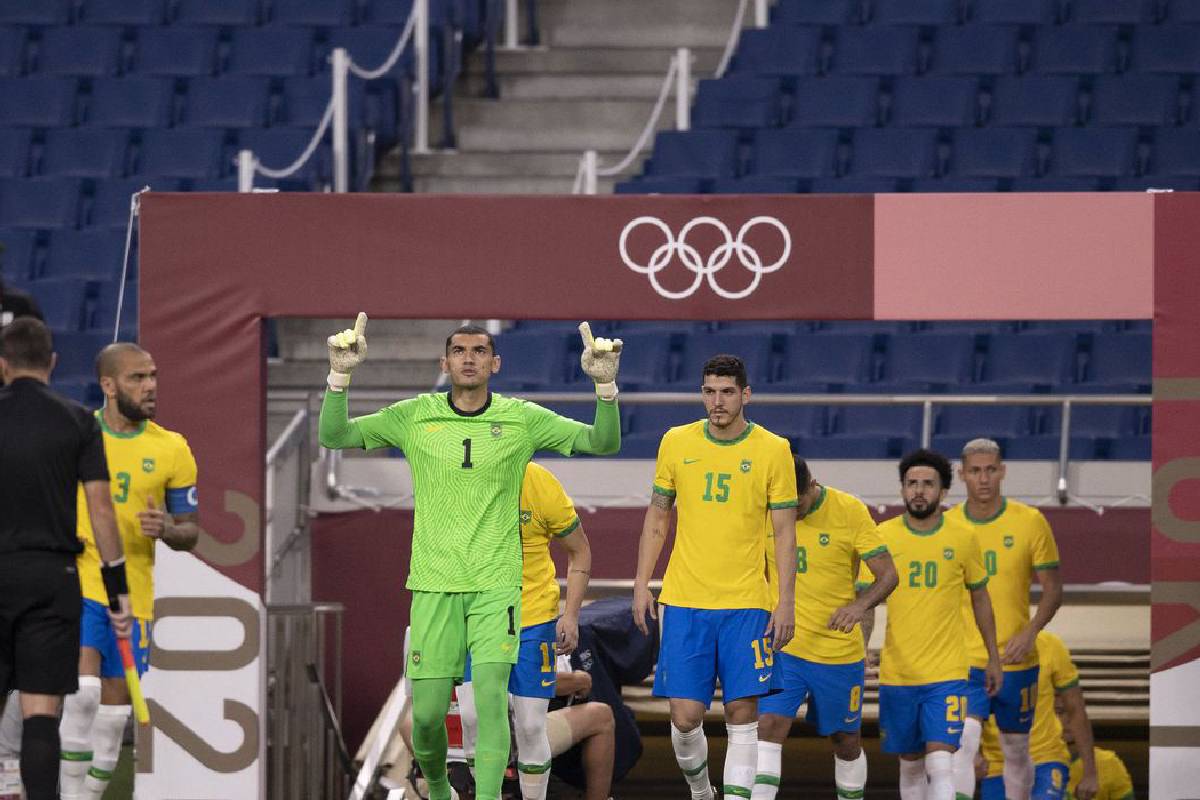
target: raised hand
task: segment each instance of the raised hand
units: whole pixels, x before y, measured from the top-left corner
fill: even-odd
[[[364,312],[359,312],[354,327],[328,337],[327,342],[329,351],[330,369],[328,383],[331,388],[342,391],[348,386],[352,372],[367,356],[367,344],[365,336],[367,316]]]

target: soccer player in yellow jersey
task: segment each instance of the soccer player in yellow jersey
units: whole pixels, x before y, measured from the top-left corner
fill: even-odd
[[[973,626],[978,628],[989,654],[986,672],[988,694],[997,692],[1003,679],[995,637],[995,623],[986,587],[988,579],[977,542],[971,531],[942,514],[942,504],[951,482],[951,466],[944,456],[923,448],[905,456],[898,467],[906,512],[878,526],[899,573],[899,584],[888,598],[885,643],[881,654],[879,707],[882,750],[900,755],[900,794],[902,800],[954,800],[952,755],[958,747],[967,705],[968,656],[965,641],[967,625],[960,608],[964,592],[969,592],[974,614]]]
[[[975,533],[989,578],[988,593],[993,604],[1005,678],[1002,690],[992,699],[983,691],[983,668],[988,656],[978,635],[968,628],[971,668],[968,691],[968,711],[959,752],[955,758],[955,792],[970,798],[974,792],[974,758],[979,746],[982,721],[994,714],[1001,734],[1007,797],[1028,798],[1034,782],[1034,764],[1031,758],[1029,738],[1037,700],[1038,661],[1035,643],[1037,634],[1048,624],[1061,604],[1062,591],[1058,569],[1059,553],[1051,530],[1040,510],[1004,497],[1001,490],[1006,471],[997,442],[977,438],[964,445],[960,475],[967,488],[967,501],[949,510],[946,515]],[[1031,582],[1035,575],[1043,590],[1032,621],[1029,612]],[[964,597],[963,614],[970,613]]]
[[[834,751],[835,785],[838,799],[855,800],[864,796],[868,768],[860,737],[865,661],[864,638],[859,625],[866,613],[887,597],[897,584],[895,566],[864,503],[850,494],[817,483],[803,458],[794,458],[797,485],[800,490],[796,528],[796,636],[776,657],[775,669],[782,674],[783,692],[760,699],[758,763],[752,800],[774,800],[779,789],[783,746],[799,707],[807,701],[807,720],[821,736],[829,736]],[[856,598],[855,581],[860,561],[867,563],[876,580]],[[768,574],[773,587],[777,577],[772,541],[767,548]]]
[[[1092,747],[1095,766],[1095,783],[1090,786],[1086,785],[1087,771],[1081,755],[1086,749],[1082,742],[1075,739],[1070,728],[1064,726],[1064,738],[1067,744],[1071,759],[1068,783],[1065,797],[1069,800],[1086,800],[1090,797],[1096,800],[1134,800],[1135,796],[1131,777],[1126,767],[1118,755],[1113,751],[1097,747]]]
[[[546,795],[552,755],[547,729],[547,716],[550,699],[555,696],[556,656],[571,653],[578,643],[578,617],[590,578],[591,556],[589,543],[570,497],[551,471],[531,461],[526,465],[520,496],[520,529],[523,557],[520,642],[517,662],[509,676],[508,688],[514,723],[513,731],[517,746],[518,776],[524,800],[542,800]],[[458,691],[465,743],[469,740],[472,765],[477,728],[469,656],[463,684]],[[562,546],[567,555],[567,590],[563,614],[559,616],[559,587],[549,547],[552,541]]]
[[[112,485],[114,508],[124,547],[134,621],[130,641],[139,675],[148,668],[151,623],[154,603],[153,573],[156,543],[160,540],[175,550],[191,550],[199,535],[196,489],[197,466],[184,437],[153,422],[156,411],[157,371],[151,355],[134,343],[115,343],[104,348],[97,357],[97,372],[106,403],[98,413]],[[60,783],[63,800],[101,798],[116,765],[126,722],[131,712],[130,699],[116,642],[108,621],[106,596],[100,573],[100,562],[87,514],[79,514],[78,531],[85,548],[77,560],[83,599],[78,693],[66,697],[60,728],[61,742]],[[78,503],[83,509],[86,502],[81,488]]]
[[[1035,780],[1031,796],[1032,800],[1063,800],[1067,788],[1071,757],[1064,739],[1064,729],[1069,730],[1071,739],[1081,744],[1080,749],[1083,753],[1081,776],[1086,775],[1086,780],[1080,781],[1075,795],[1078,800],[1094,800],[1097,784],[1096,766],[1092,753],[1092,732],[1079,682],[1079,674],[1064,643],[1058,636],[1043,630],[1037,635],[1036,648],[1039,661],[1038,695],[1035,716],[1030,736],[1030,752],[1035,764]],[[983,732],[982,749],[988,764],[988,776],[981,784],[981,800],[1005,800],[1005,789],[1002,775],[1004,763],[999,730],[994,720],[987,720]],[[1060,706],[1062,710],[1062,718],[1055,712]]]
[[[633,605],[634,622],[641,631],[647,632],[646,614],[656,617],[648,584],[667,535],[672,507],[678,505],[678,527],[659,599],[663,605],[662,638],[653,694],[669,698],[674,752],[695,800],[707,800],[715,795],[707,770],[707,744],[701,722],[720,678],[728,739],[723,781],[724,795],[750,799],[755,779],[757,755],[758,698],[778,689],[773,657],[794,635],[795,572],[781,571],[777,597],[770,596],[763,562],[768,524],[774,529],[776,561],[788,564],[795,556],[795,510],[798,501],[793,462],[788,441],[745,419],[744,406],[751,397],[744,364],[736,355],[717,355],[707,361],[702,370],[701,395],[708,418],[668,430],[660,443],[652,492],[640,539]]]

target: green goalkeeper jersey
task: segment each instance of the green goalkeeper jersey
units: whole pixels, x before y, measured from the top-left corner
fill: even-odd
[[[471,592],[503,587],[519,587],[522,580],[522,551],[519,529],[520,493],[525,467],[536,450],[553,450],[568,456],[574,451],[580,433],[590,427],[533,403],[492,393],[486,405],[476,413],[461,413],[451,404],[449,393],[429,393],[395,403],[373,414],[351,420],[367,449],[393,446],[403,450],[411,469],[416,507],[408,590],[440,592]]]

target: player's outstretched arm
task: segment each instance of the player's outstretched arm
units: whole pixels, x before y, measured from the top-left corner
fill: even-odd
[[[594,381],[597,399],[594,423],[580,431],[573,445],[574,452],[598,455],[611,455],[620,450],[620,425],[619,408],[616,400],[618,392],[615,381],[619,365],[620,354],[623,346],[621,340],[597,339],[593,337],[588,322],[582,322],[579,327],[583,343],[581,366],[584,372]]]
[[[1003,682],[1003,671],[997,645],[995,618],[990,598],[985,584],[969,590],[974,618],[988,653],[988,662],[986,668],[985,686],[989,696],[994,696],[999,692]]]
[[[366,444],[362,434],[350,421],[348,411],[347,391],[353,370],[367,357],[367,343],[365,338],[366,314],[360,312],[353,328],[328,337],[327,344],[329,352],[330,370],[327,380],[328,389],[323,398],[318,429],[320,444],[325,447],[337,449],[362,447]]]
[[[1092,800],[1098,792],[1099,784],[1094,754],[1094,741],[1092,727],[1087,712],[1081,687],[1077,683],[1059,693],[1064,705],[1066,720],[1079,753],[1083,768],[1082,776],[1075,793],[1076,800]]]
[[[652,491],[650,504],[648,505],[638,546],[638,559],[635,581],[632,610],[635,625],[644,635],[649,633],[646,616],[656,620],[655,600],[649,590],[649,584],[667,535],[670,519],[671,510],[674,504],[674,497],[657,491]]]

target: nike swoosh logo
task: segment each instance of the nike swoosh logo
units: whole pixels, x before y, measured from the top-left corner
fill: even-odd
[[[549,687],[555,684],[555,680],[551,680],[547,681],[542,679],[541,684],[542,687]]]
[[[857,721],[859,717],[853,716],[844,719],[844,723],[853,723]]]
[[[956,729],[952,728],[948,728],[947,730],[948,734],[954,734],[961,733],[962,729],[960,728]]]
[[[769,673],[764,676],[759,676],[758,681],[761,682],[759,683],[768,681],[771,677],[771,673]]]
[[[683,464],[687,465],[698,462],[701,459],[695,458],[683,458]]]

